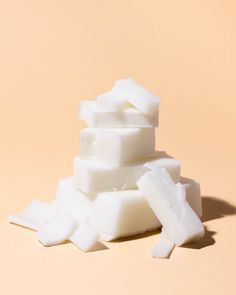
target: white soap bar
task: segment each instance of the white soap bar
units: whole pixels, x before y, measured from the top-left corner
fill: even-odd
[[[150,115],[142,113],[137,110],[133,108],[127,108],[123,110],[105,110],[98,107],[95,101],[80,101],[80,118],[85,121],[88,127],[97,128],[116,128],[139,127],[158,127],[158,112]]]
[[[81,131],[80,138],[80,155],[81,159],[92,160],[106,164],[117,166],[123,165],[134,161],[143,158],[149,154],[154,153],[155,149],[155,128],[127,128],[119,129],[121,128],[111,129],[100,129],[86,128]]]
[[[76,229],[77,227],[77,223],[71,214],[67,213],[65,210],[61,209],[58,207],[54,206],[54,214],[47,220],[46,224],[37,231],[37,236],[39,241],[45,246],[51,246],[60,244],[69,239],[72,234]]]
[[[159,168],[154,171],[146,172],[137,183],[138,187],[145,196],[150,206],[163,226],[167,234],[174,242],[178,246],[182,245],[188,242],[201,238],[204,234],[204,228],[200,220],[185,199],[185,191],[183,185],[176,185],[172,180],[167,172],[164,168]]]
[[[180,176],[180,168],[181,164],[178,160],[168,157],[160,152],[156,152],[153,156],[137,162],[124,166],[116,167],[96,162],[89,160],[83,160],[79,158],[81,157],[76,157],[74,161],[74,179],[75,187],[78,188],[87,193],[95,193],[100,191],[133,189],[138,187],[136,183],[141,176],[147,171],[151,168],[155,170],[155,167],[164,167],[168,172],[172,178],[174,182],[179,182]],[[146,162],[148,165],[143,166]]]
[[[162,229],[161,236],[160,234],[160,239],[157,245],[153,248],[151,252],[151,256],[157,258],[168,258],[173,250],[175,246],[174,242],[167,236],[166,232]]]
[[[147,90],[132,79],[124,79],[116,82],[113,87],[111,92],[105,94],[98,97],[97,100],[99,107],[106,109],[115,109],[117,110],[124,109],[125,101],[141,112],[147,114],[155,114],[158,112],[158,108],[160,103],[159,98],[151,92]]]
[[[99,233],[90,226],[87,224],[81,224],[74,233],[70,236],[70,240],[72,243],[83,251],[85,252],[89,251],[93,249],[97,243],[99,239]]]
[[[60,180],[55,200],[54,202],[59,206],[71,213],[78,223],[87,222],[97,231],[101,233],[101,239],[107,241],[113,240],[122,237],[130,236],[148,231],[157,229],[160,227],[160,223],[153,212],[143,194],[138,190],[132,190],[112,192],[105,192],[94,195],[88,195],[73,187],[73,177],[68,177]]]
[[[10,215],[7,219],[11,222],[19,225],[36,231],[43,227],[45,225],[45,221],[53,214],[52,208],[51,208],[50,204],[45,203],[40,201],[32,201],[31,203],[22,213],[14,215]]]
[[[184,187],[186,192],[186,199],[192,208],[197,214],[200,218],[201,218],[203,214],[202,209],[201,191],[199,183],[191,179],[190,179],[182,177],[181,176],[180,181]]]

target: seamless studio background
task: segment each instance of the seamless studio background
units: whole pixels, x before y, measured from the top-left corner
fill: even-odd
[[[100,294],[138,294],[162,292],[166,294],[235,294],[236,234],[235,230],[236,198],[235,180],[236,120],[235,110],[236,104],[235,70],[236,66],[236,5],[234,1],[183,1],[142,1],[83,1],[79,0],[49,1],[0,1],[0,188],[0,217],[1,237],[0,252],[1,294],[63,294],[67,293]],[[160,126],[157,132],[157,149],[163,150],[182,161],[182,175],[200,180],[202,187],[205,224],[208,230],[206,238],[195,247],[177,248],[169,260],[150,259],[148,253],[159,237],[155,235],[108,244],[109,250],[84,254],[69,244],[44,249],[37,241],[34,233],[8,224],[6,215],[21,211],[33,199],[49,201],[54,197],[58,178],[72,174],[72,162],[75,155],[79,153],[79,130],[86,126],[77,119],[80,99],[95,99],[97,95],[111,88],[113,81],[130,76],[161,97]]]

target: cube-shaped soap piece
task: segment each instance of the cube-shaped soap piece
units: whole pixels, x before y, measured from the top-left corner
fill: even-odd
[[[139,180],[137,184],[139,188],[145,196],[150,206],[163,226],[164,229],[167,234],[174,242],[178,246],[182,245],[188,242],[198,239],[204,235],[204,228],[200,220],[196,214],[192,209],[186,200],[184,195],[185,191],[181,184],[177,185],[173,182],[166,170],[163,168],[159,168],[154,171],[146,172]]]
[[[139,84],[131,79],[124,79],[116,82],[113,87],[111,92],[102,95],[97,98],[98,105],[102,108],[107,109],[115,109],[117,110],[124,109],[125,103],[128,103],[135,108],[141,112],[147,114],[154,114],[158,112],[159,104],[160,103],[159,98]]]
[[[122,237],[130,236],[148,231],[157,229],[160,227],[160,223],[150,207],[144,195],[138,190],[132,190],[100,193],[96,195],[88,195],[73,187],[73,177],[67,177],[60,181],[54,203],[70,213],[79,224],[86,222],[90,225],[97,231],[102,234],[100,239],[107,241],[116,239]]]
[[[202,203],[201,194],[200,183],[192,179],[181,177],[180,180],[181,184],[184,186],[186,193],[186,199],[192,208],[197,214],[200,218],[201,218],[203,214],[202,209]]]
[[[118,167],[100,163],[89,160],[83,160],[79,157],[76,157],[74,161],[74,179],[75,187],[78,188],[87,193],[96,193],[102,191],[107,191],[133,189],[138,188],[136,183],[141,176],[150,169],[145,166],[149,166],[153,168],[158,167],[164,167],[168,172],[172,178],[174,182],[179,182],[180,176],[180,167],[181,165],[179,161],[170,157],[168,157],[160,152],[156,152],[153,156],[137,162]],[[143,165],[148,162],[148,165]]]
[[[155,128],[130,128],[102,129],[86,128],[81,131],[80,136],[80,155],[81,159],[88,160],[92,160],[106,164],[116,166],[120,166],[141,159],[145,157],[149,154],[154,153],[155,149]]]
[[[95,101],[81,101],[80,106],[80,119],[84,120],[88,127],[95,128],[115,128],[144,127],[142,128],[149,127],[158,127],[158,120],[159,116],[158,112],[151,114],[146,114],[142,113],[136,109],[131,107],[120,110],[105,110],[98,107]]]

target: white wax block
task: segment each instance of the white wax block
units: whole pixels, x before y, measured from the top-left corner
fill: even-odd
[[[31,203],[22,213],[14,215],[10,215],[9,218],[8,218],[10,222],[29,228],[33,230],[37,230],[41,228],[41,227],[45,225],[45,220],[50,217],[52,213],[52,210],[51,205],[40,201],[32,201]]]
[[[75,187],[78,188],[87,193],[95,193],[100,191],[133,189],[138,187],[136,183],[143,174],[150,169],[155,169],[155,167],[164,167],[168,172],[172,178],[174,182],[179,182],[180,176],[180,161],[166,156],[166,155],[161,152],[156,152],[154,155],[143,160],[123,166],[116,167],[96,162],[89,160],[83,160],[79,158],[81,157],[76,157],[74,161],[74,179]]]
[[[106,164],[117,166],[123,165],[134,161],[143,158],[149,154],[154,153],[155,149],[155,128],[131,128],[101,129],[86,128],[81,131],[80,138],[80,155],[81,159],[92,160]]]
[[[99,233],[90,226],[87,224],[81,224],[74,233],[70,236],[70,240],[72,243],[83,251],[85,252],[89,251],[94,248],[99,239]]]
[[[150,206],[163,226],[167,234],[174,242],[178,246],[194,240],[198,239],[204,235],[204,228],[199,218],[189,205],[184,196],[185,192],[181,185],[176,185],[163,167],[154,171],[146,172],[140,179],[137,184],[139,189],[143,192]]]
[[[152,249],[151,254],[152,257],[161,258],[168,258],[173,250],[175,246],[174,242],[169,238],[163,229],[162,228],[161,236],[160,234],[160,239],[157,245]]]
[[[158,112],[160,102],[159,98],[139,84],[131,79],[124,79],[116,82],[115,83],[112,89],[112,91],[98,97],[97,102],[100,107],[104,109],[115,109],[117,110],[124,109],[127,103],[135,108],[141,112],[147,114],[154,114]]]
[[[133,235],[156,229],[160,227],[160,224],[156,217],[150,208],[145,198],[139,190],[134,190],[100,193],[93,198],[74,188],[73,183],[73,177],[68,177],[60,181],[58,189],[54,203],[58,205],[69,213],[71,213],[78,223],[87,222],[97,231],[101,234],[101,239],[107,241],[122,237]]]
[[[201,218],[203,214],[202,211],[202,206],[201,193],[200,184],[194,180],[182,177],[181,177],[180,181],[184,188],[185,188],[186,194],[186,199],[192,208],[200,218]]]
[[[73,217],[72,216],[72,215],[58,207],[55,206],[54,214],[49,219],[45,225],[37,231],[37,236],[39,241],[45,246],[49,246],[56,245],[60,244],[69,239],[72,234],[76,229],[77,227],[77,223]]]
[[[141,127],[143,128],[148,127],[158,127],[158,120],[159,116],[158,112],[150,115],[139,112],[137,109],[129,107],[122,110],[105,110],[98,107],[95,101],[81,101],[80,106],[80,118],[85,121],[88,127],[97,128],[118,128]]]

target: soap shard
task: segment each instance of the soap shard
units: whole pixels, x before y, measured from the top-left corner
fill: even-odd
[[[174,242],[167,236],[166,232],[162,229],[161,236],[160,234],[160,239],[157,245],[152,249],[151,253],[150,253],[152,257],[159,258],[169,258],[169,257],[175,246]]]
[[[43,202],[34,200],[31,203],[23,212],[15,215],[10,215],[8,218],[9,221],[16,224],[36,231],[38,230],[45,225],[45,219],[46,219],[50,217],[52,213],[52,209],[50,205],[50,204]]]
[[[155,152],[155,128],[130,128],[102,129],[86,128],[81,131],[80,138],[80,155],[81,159],[88,160],[93,160],[101,163],[115,166],[119,166],[136,161],[146,156]]]
[[[149,127],[158,127],[158,119],[159,117],[158,112],[154,114],[145,114],[140,112],[136,109],[131,107],[120,110],[112,109],[114,110],[105,110],[97,106],[97,103],[94,101],[80,101],[80,119],[84,120],[88,127],[93,128],[125,128],[140,127],[144,128]]]
[[[116,167],[95,162],[90,160],[83,160],[79,157],[76,157],[74,161],[74,181],[75,187],[80,189],[85,192],[90,194],[102,191],[105,191],[133,189],[137,188],[137,181],[144,173],[150,169],[155,169],[155,167],[164,167],[168,172],[172,178],[174,182],[178,182],[180,178],[180,171],[181,165],[179,161],[170,157],[164,156],[160,153],[156,153],[152,156],[140,161],[130,164],[124,166]]]
[[[141,112],[147,114],[154,114],[158,112],[160,102],[159,98],[139,84],[131,79],[121,79],[123,80],[116,81],[113,87],[111,92],[97,98],[98,105],[102,108],[107,109],[111,109],[120,110],[125,108],[126,102]]]
[[[37,233],[38,240],[45,246],[51,246],[60,244],[68,240],[77,227],[77,223],[71,214],[67,213],[66,211],[61,209],[60,207],[54,206],[54,213],[46,222],[43,227],[38,230]]]
[[[85,252],[87,252],[91,250],[95,247],[98,242],[100,234],[90,226],[87,224],[81,224],[77,229],[70,237],[70,241],[76,246],[80,249]]]
[[[137,183],[138,187],[144,194],[150,206],[161,223],[167,234],[178,247],[188,242],[196,240],[204,236],[204,228],[200,220],[184,198],[182,189],[174,183],[168,173],[164,168],[159,168],[154,171],[146,172]]]

